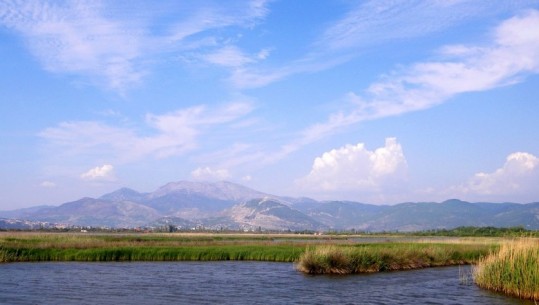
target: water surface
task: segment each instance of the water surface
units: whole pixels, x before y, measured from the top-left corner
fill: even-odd
[[[456,267],[434,268],[420,270],[345,276],[307,276],[295,270],[293,264],[260,262],[164,262],[94,263],[67,262],[63,263],[24,263],[0,264],[0,304],[228,304],[534,304],[482,290],[470,283],[464,285],[458,276],[465,271]]]

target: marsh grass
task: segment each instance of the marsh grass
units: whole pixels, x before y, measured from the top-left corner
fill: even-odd
[[[0,261],[6,262],[43,261],[211,261],[234,260],[270,261],[285,262],[292,262],[297,260],[299,256],[303,251],[301,247],[279,246],[273,247],[244,245],[246,246],[206,246],[184,247],[136,247],[81,249],[64,249],[54,248],[48,249],[26,248],[12,249],[14,248],[0,248]]]
[[[299,270],[309,273],[351,273],[411,269],[452,264],[464,264],[475,262],[481,255],[485,255],[496,245],[483,243],[475,244],[470,242],[460,243],[456,240],[446,243],[434,243],[424,239],[420,242],[402,242],[358,243],[345,238],[338,238],[334,236],[279,235],[273,234],[164,234],[149,233],[147,234],[75,233],[0,232],[0,262],[43,261],[204,261],[227,260],[247,260],[289,262],[296,262]]]
[[[480,257],[486,255],[497,246],[491,245],[447,244],[407,243],[392,243],[388,244],[374,244],[354,246],[338,246],[334,245],[328,246],[309,247],[301,256],[296,266],[299,271],[310,274],[346,274],[415,269],[428,267],[470,264],[478,261]]]
[[[141,234],[116,234],[32,233],[5,233],[0,235],[0,262],[47,261],[204,261],[227,260],[248,260],[290,262],[296,261],[305,249],[305,245],[300,243],[289,244],[285,243],[274,243],[271,236],[213,236],[209,235]]]
[[[480,287],[525,299],[531,299],[539,302],[539,240],[528,238],[513,241],[502,244],[500,251],[494,253],[480,260],[474,271],[474,281]]]

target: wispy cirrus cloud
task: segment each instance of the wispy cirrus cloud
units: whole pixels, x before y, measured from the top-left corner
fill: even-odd
[[[526,1],[495,3],[491,1],[401,1],[384,0],[380,1],[373,1],[359,2],[348,11],[343,18],[328,27],[316,43],[321,49],[338,50],[352,49],[386,42],[391,40],[415,38],[443,30],[480,17],[491,16],[503,13],[514,12],[528,7],[532,4],[537,4],[537,1]]]
[[[211,2],[189,1],[180,3],[170,2],[149,3],[132,2],[89,1],[35,1],[7,0],[0,3],[0,24],[21,34],[33,54],[47,71],[81,76],[115,91],[122,92],[134,85],[138,84],[151,69],[148,64],[169,53],[180,53],[186,50],[199,49],[208,45],[204,41],[217,41],[209,31],[214,29],[233,26],[250,27],[267,14],[266,0],[242,1],[227,5]],[[176,19],[165,29],[156,30],[159,18],[169,15],[176,12]]]
[[[231,168],[248,164],[255,168],[278,162],[307,145],[329,137],[361,122],[398,115],[430,108],[448,101],[454,96],[469,92],[487,91],[498,87],[511,85],[525,80],[528,75],[539,73],[539,35],[534,29],[539,27],[539,11],[531,10],[506,20],[495,27],[484,43],[479,45],[449,45],[440,47],[436,54],[437,60],[417,62],[391,71],[369,86],[361,93],[350,92],[342,99],[348,108],[331,114],[326,121],[311,125],[295,134],[290,140],[275,151],[268,153],[271,149],[262,143],[237,146],[207,156],[204,160],[221,160],[215,163],[217,167]]]
[[[233,102],[220,107],[211,108],[203,105],[183,109],[161,115],[147,114],[143,125],[138,128],[131,126],[116,126],[97,121],[85,121],[63,122],[54,127],[48,128],[39,133],[40,137],[45,140],[47,145],[54,154],[63,154],[71,156],[91,156],[115,161],[117,163],[129,163],[145,157],[162,158],[180,155],[197,148],[201,135],[213,128],[225,129],[247,115],[253,110],[253,106],[247,102]],[[149,132],[141,133],[137,130],[148,130]]]
[[[247,54],[236,46],[232,45],[226,45],[226,46],[203,55],[200,57],[205,61],[217,65],[234,68],[240,68],[246,65],[252,64],[265,59],[269,56],[270,50],[266,49],[261,49],[258,53],[254,54]]]
[[[224,66],[237,67],[242,66],[246,64],[254,62],[254,59],[249,56],[245,54],[238,48],[234,46],[226,46],[221,49],[209,54],[205,55],[204,58],[208,62]]]
[[[88,75],[95,78],[102,76],[107,79],[107,85],[114,90],[118,90],[135,83],[139,82],[145,70],[138,66],[137,61],[144,51],[143,40],[141,29],[134,29],[118,20],[109,19],[103,16],[104,5],[96,1],[61,2],[29,1],[9,1],[4,3],[1,12],[0,22],[19,32],[24,36],[31,51],[38,59],[47,71],[80,75]]]
[[[538,4],[537,0],[505,2],[501,3],[489,1],[400,1],[386,0],[378,1],[374,0],[353,3],[343,17],[331,23],[320,33],[319,38],[313,41],[309,52],[298,59],[281,64],[276,68],[263,68],[252,66],[233,70],[229,80],[234,86],[242,88],[262,87],[296,74],[318,72],[343,64],[361,55],[363,49],[388,42],[421,37],[438,32],[481,18],[503,14],[514,13]]]
[[[521,82],[529,75],[539,73],[539,32],[534,29],[539,28],[539,11],[531,10],[525,13],[506,20],[495,29],[490,42],[483,45],[453,45],[442,47],[439,51],[444,60],[419,62],[393,71],[382,77],[380,81],[372,84],[361,94],[350,92],[344,99],[352,110],[334,113],[324,122],[312,125],[300,132],[298,138],[283,147],[268,159],[278,160],[306,145],[332,135],[360,122],[382,118],[430,108],[445,102],[457,95],[469,92],[484,91]]]
[[[230,172],[226,169],[215,169],[205,166],[207,167],[200,167],[192,171],[191,174],[192,178],[197,179],[195,180],[210,181],[215,181],[213,180],[219,181],[227,179],[230,177]]]

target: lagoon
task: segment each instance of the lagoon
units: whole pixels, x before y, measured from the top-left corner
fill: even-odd
[[[534,304],[484,290],[474,285],[471,280],[463,281],[462,274],[469,274],[470,267],[447,267],[395,272],[340,276],[310,276],[297,271],[292,263],[219,261],[221,262],[118,262],[96,263],[70,262],[14,263],[0,264],[0,304],[421,304]]]

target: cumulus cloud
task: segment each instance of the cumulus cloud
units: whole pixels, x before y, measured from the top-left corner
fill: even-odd
[[[476,174],[465,184],[453,190],[471,198],[513,198],[513,200],[536,200],[539,193],[536,186],[539,185],[539,158],[530,153],[522,152],[511,153],[507,158],[503,166],[490,173],[485,173],[481,172]]]
[[[112,165],[108,164],[103,164],[105,165],[95,167],[80,175],[81,179],[90,181],[97,180],[114,180],[114,171],[113,173],[114,168]]]
[[[317,192],[325,192],[333,194],[340,192],[349,192],[370,194],[380,192],[393,187],[396,181],[405,181],[407,173],[407,163],[401,145],[398,143],[396,138],[387,138],[384,146],[372,151],[368,150],[362,142],[355,145],[347,145],[343,147],[326,152],[314,160],[310,173],[298,181],[298,184],[305,189]]]
[[[225,180],[229,178],[230,176],[228,170],[224,169],[213,169],[209,167],[199,167],[191,172],[191,175],[194,179],[199,180],[209,181],[218,180]]]

